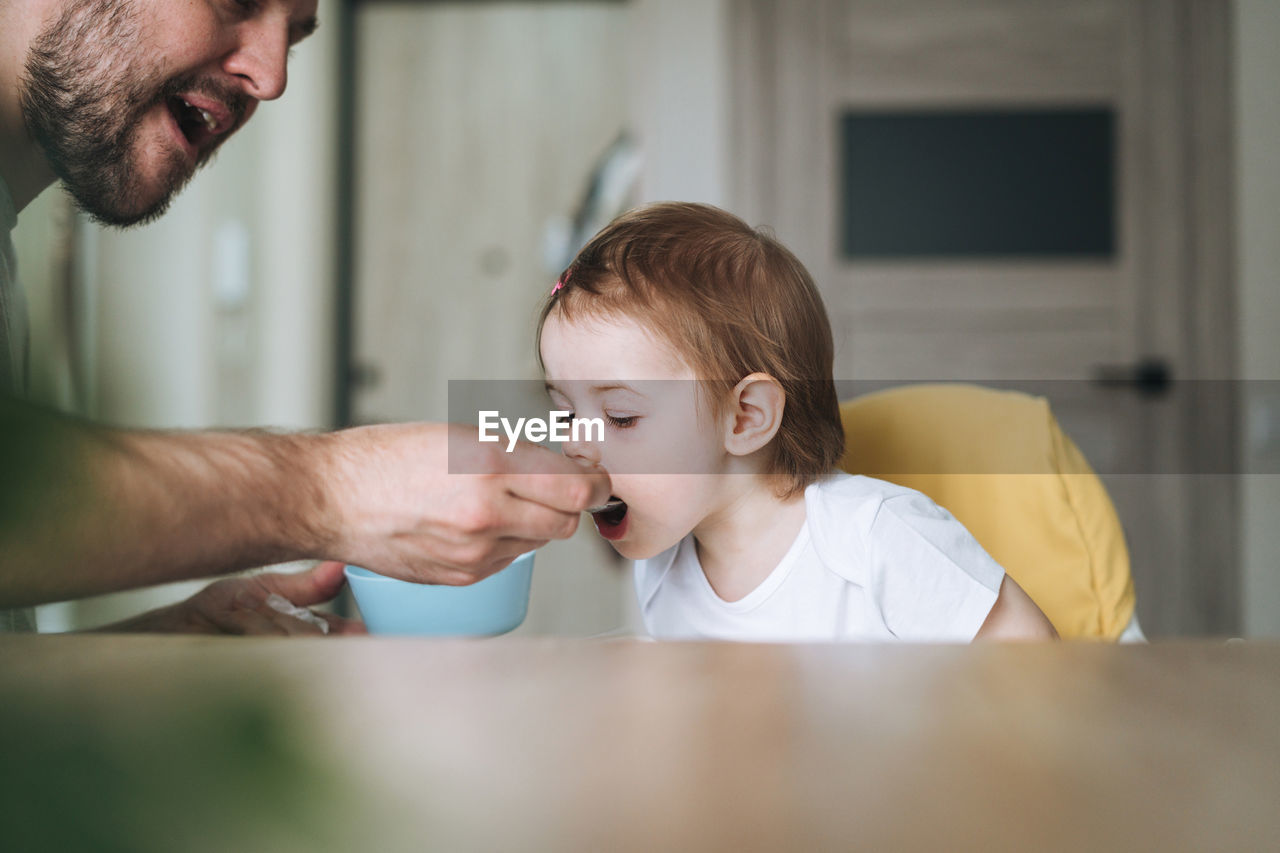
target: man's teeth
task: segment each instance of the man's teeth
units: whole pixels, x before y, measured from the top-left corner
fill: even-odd
[[[183,103],[190,109],[194,111],[209,131],[213,131],[217,125],[217,121],[213,115],[207,110],[195,106],[183,99]]]

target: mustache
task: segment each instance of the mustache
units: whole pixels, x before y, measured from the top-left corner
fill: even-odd
[[[162,104],[183,94],[198,94],[218,101],[228,108],[232,121],[231,131],[238,129],[244,121],[252,99],[241,90],[230,84],[212,77],[191,75],[171,79],[164,84],[153,99],[142,110],[148,109],[157,104]],[[230,131],[223,135],[230,136]]]

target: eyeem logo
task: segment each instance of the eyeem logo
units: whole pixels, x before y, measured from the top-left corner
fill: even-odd
[[[518,418],[514,425],[497,411],[479,411],[479,442],[499,442],[501,437],[497,432],[500,427],[508,440],[506,452],[512,453],[523,431],[523,438],[531,442],[538,443],[549,439],[554,442],[604,441],[604,422],[602,418],[569,418],[572,413],[568,411],[551,411],[547,421],[540,418]]]

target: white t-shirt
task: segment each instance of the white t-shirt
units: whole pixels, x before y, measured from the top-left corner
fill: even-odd
[[[742,600],[726,602],[715,593],[700,566],[692,533],[666,552],[636,563],[635,583],[644,623],[649,634],[660,639],[720,639],[758,641],[873,641],[968,642],[975,636],[996,600],[1005,572],[954,517],[920,492],[871,478],[838,473],[810,485],[805,492],[806,521],[792,545],[768,577]]]

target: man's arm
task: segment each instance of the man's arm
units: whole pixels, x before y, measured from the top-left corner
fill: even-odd
[[[318,530],[329,509],[310,469],[311,437],[256,433],[176,433],[110,430],[49,413],[9,398],[0,400],[0,455],[6,475],[0,488],[0,560],[5,568],[0,583],[0,606],[28,605],[169,581],[199,577],[286,560],[318,545]]]
[[[573,534],[583,508],[608,497],[607,476],[582,470],[557,454],[527,444],[509,456],[477,444],[468,474],[449,474],[449,438],[462,443],[475,431],[435,424],[391,425],[312,435],[263,432],[173,432],[112,430],[46,412],[9,398],[0,399],[0,606],[21,606],[307,558],[341,560],[407,579],[457,584],[474,582],[503,567],[521,552]]]

